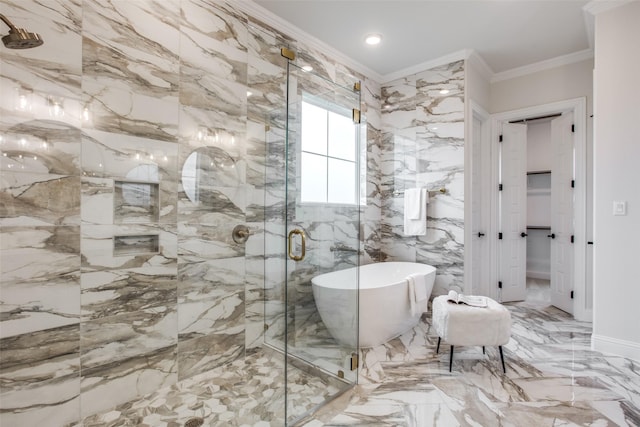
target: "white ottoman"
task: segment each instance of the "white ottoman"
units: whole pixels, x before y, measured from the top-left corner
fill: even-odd
[[[441,338],[451,346],[450,359],[450,372],[452,365],[454,346],[468,346],[472,345],[483,346],[483,353],[485,346],[499,346],[503,370],[506,374],[502,345],[509,343],[511,328],[511,318],[509,310],[494,300],[487,298],[487,307],[475,307],[464,304],[457,304],[448,301],[446,295],[435,297],[432,304],[432,324],[439,338],[437,349],[438,354]]]

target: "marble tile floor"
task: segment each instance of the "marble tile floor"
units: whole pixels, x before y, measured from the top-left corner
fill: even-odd
[[[239,360],[178,383],[137,400],[120,405],[109,411],[87,417],[80,422],[71,424],[66,427],[121,427],[128,426],[151,427],[181,427],[194,418],[202,418],[205,426],[250,426],[259,427],[284,426],[284,359],[282,355],[268,348],[264,348],[250,354],[243,360]],[[323,402],[348,387],[344,382],[325,376],[315,375],[290,363],[287,368],[289,380],[288,420],[296,419],[315,409]]]
[[[591,324],[573,320],[571,316],[553,307],[529,301],[507,305],[513,315],[512,341],[505,347],[506,375],[502,373],[497,349],[488,348],[485,356],[480,348],[460,348],[454,353],[453,372],[448,373],[449,349],[441,346],[440,354],[435,353],[437,338],[429,329],[430,313],[423,315],[422,323],[411,332],[384,345],[387,359],[380,363],[385,377],[378,383],[362,384],[321,409],[303,423],[304,427],[335,426],[517,426],[640,426],[640,363],[620,357],[610,356],[590,350]],[[379,354],[381,349],[371,349]]]
[[[513,316],[512,340],[504,347],[507,373],[503,375],[497,349],[487,347],[487,354],[474,347],[456,349],[452,372],[448,372],[449,348],[443,344],[439,355],[435,353],[437,338],[430,329],[430,312],[424,314],[419,325],[412,330],[378,348],[365,350],[363,357],[374,352],[380,360],[382,375],[378,382],[364,381],[297,424],[306,427],[335,426],[517,426],[640,426],[640,363],[620,357],[606,355],[590,350],[591,324],[573,320],[568,314],[547,305],[525,301],[507,305]],[[283,388],[282,360],[260,352],[213,372],[182,382],[178,385],[105,413],[86,418],[78,426],[116,426],[181,427],[191,417],[203,417],[207,426],[283,426]],[[295,369],[289,369],[292,379],[290,391],[292,412],[300,414],[338,391],[340,385],[326,382]]]

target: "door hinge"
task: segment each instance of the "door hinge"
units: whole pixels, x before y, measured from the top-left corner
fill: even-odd
[[[352,89],[356,92],[360,92],[361,90],[361,83],[362,82],[358,81],[354,83],[354,88]]]
[[[570,298],[573,299],[574,299],[574,291],[571,291],[570,294]]]
[[[292,61],[295,60],[295,53],[291,50],[285,47],[284,47],[282,48],[281,49],[281,56],[282,56]]]
[[[500,232],[498,234],[498,239],[501,240],[503,239],[503,234],[504,233]]]
[[[501,182],[498,187],[499,191],[503,191],[503,185]]]
[[[574,243],[574,235],[571,235],[570,242],[573,243]]]
[[[498,283],[498,288],[501,289],[502,289],[502,283],[500,280]]]
[[[357,369],[359,365],[359,359],[357,354],[356,353],[352,353],[351,358],[351,368],[350,366],[351,371],[353,371]]]
[[[361,122],[361,114],[359,109],[354,109],[352,110],[352,114],[353,122],[356,124],[360,124]]]
[[[573,123],[571,126],[571,132],[574,133],[575,131],[575,126]]]
[[[503,135],[501,135],[503,134],[499,135],[499,142],[503,142]]]
[[[575,180],[572,180],[571,183],[571,188],[575,188]]]

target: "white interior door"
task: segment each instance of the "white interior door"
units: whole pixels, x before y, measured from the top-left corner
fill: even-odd
[[[502,283],[501,302],[524,300],[526,296],[526,236],[527,184],[526,173],[527,163],[526,154],[527,126],[522,124],[514,124],[504,123],[503,127],[500,157],[500,181],[502,185],[502,190],[499,194],[500,215],[499,228],[503,238],[499,241],[500,255],[498,280]]]
[[[472,138],[471,157],[472,161],[471,178],[472,249],[471,258],[471,290],[465,290],[474,294],[489,295],[489,254],[487,230],[488,226],[487,199],[489,192],[487,186],[488,169],[484,166],[484,159],[488,153],[482,149],[483,143],[483,121],[474,115],[472,127]]]
[[[573,314],[573,302],[571,295],[573,288],[573,259],[574,245],[571,240],[574,232],[573,219],[574,192],[572,186],[572,181],[574,177],[574,134],[572,130],[573,114],[564,114],[551,122],[551,137],[553,160],[551,178],[551,230],[552,236],[550,257],[551,261],[551,304],[569,313]]]

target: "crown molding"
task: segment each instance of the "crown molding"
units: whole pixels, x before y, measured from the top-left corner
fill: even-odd
[[[307,46],[318,50],[338,61],[343,65],[378,82],[384,80],[382,75],[359,63],[338,50],[314,37],[303,30],[269,11],[251,0],[244,0],[228,2],[230,5],[258,20],[270,26],[286,35]]]
[[[591,49],[586,49],[584,50],[561,56],[505,71],[501,72],[495,73],[491,79],[491,83],[507,80],[550,69],[583,61],[594,57],[594,51]]]
[[[584,11],[594,16],[626,4],[638,0],[593,0],[585,5],[583,8]]]
[[[471,52],[467,59],[472,66],[480,73],[482,77],[489,81],[492,79],[495,73],[482,57],[475,50],[471,50]]]
[[[463,49],[444,56],[409,67],[384,75],[380,81],[381,84],[388,83],[398,79],[413,75],[426,70],[453,62],[467,59],[471,54],[472,50],[468,49]]]

